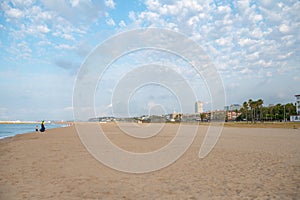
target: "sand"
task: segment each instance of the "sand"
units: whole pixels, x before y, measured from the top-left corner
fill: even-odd
[[[49,130],[45,134],[33,133],[18,135],[14,137],[0,140],[0,199],[148,199],[300,199],[300,129],[258,128],[247,128],[225,127],[217,144],[207,157],[203,159],[198,159],[198,153],[208,126],[200,126],[196,137],[193,143],[186,153],[170,166],[157,171],[141,174],[126,173],[114,170],[102,164],[91,155],[82,144],[74,126]],[[122,133],[115,124],[106,123],[101,126],[113,143],[129,151],[152,151],[167,144],[172,138],[177,125],[167,124],[159,135],[149,138],[147,142],[132,138]]]

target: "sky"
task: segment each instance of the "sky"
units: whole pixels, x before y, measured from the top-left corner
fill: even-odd
[[[170,0],[129,1],[113,0],[97,1],[89,0],[1,0],[0,5],[0,108],[0,120],[73,120],[73,101],[74,87],[85,62],[96,48],[115,36],[137,29],[156,28],[173,31],[182,34],[199,45],[214,65],[222,81],[227,105],[238,103],[241,104],[249,99],[264,99],[264,105],[295,102],[294,94],[300,94],[300,1],[293,0],[279,1],[264,0],[258,1],[232,1],[186,0],[182,1]],[[173,90],[162,84],[151,84],[137,85],[126,100],[129,116],[135,116],[145,114],[158,114],[179,111],[185,113],[193,113],[195,100],[203,101],[205,110],[211,110],[212,95],[205,79],[195,72],[193,66],[177,54],[157,49],[143,49],[127,54],[113,61],[99,79],[94,95],[94,108],[95,116],[110,116],[118,114],[117,96],[115,90],[133,75],[141,68],[156,70],[152,65],[165,66],[166,70],[157,76],[163,79],[166,75],[170,76],[169,69],[182,77],[194,93],[190,105],[182,104]],[[148,76],[140,71],[138,77],[142,80]],[[183,85],[178,80],[174,82],[179,87]],[[111,51],[116,50],[118,46],[112,46]]]

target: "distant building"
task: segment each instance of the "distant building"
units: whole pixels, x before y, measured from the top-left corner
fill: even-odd
[[[203,102],[199,101],[198,100],[195,104],[195,113],[198,114],[203,113]]]
[[[299,116],[300,114],[300,93],[299,95],[295,95],[296,99],[296,111]]]
[[[241,113],[240,112],[232,111],[228,111],[227,114],[227,120],[230,121],[234,121],[238,118],[237,117],[241,115]]]
[[[181,113],[177,113],[174,111],[173,113],[169,115],[168,120],[171,122],[180,122],[182,120],[183,114]]]
[[[224,106],[224,110],[227,111],[229,111],[230,107],[228,106]]]
[[[231,105],[230,105],[229,109],[230,111],[234,111],[238,110],[238,111],[243,107],[239,104],[233,104]]]
[[[293,122],[300,122],[300,116],[298,115],[291,115],[290,117],[290,121]]]

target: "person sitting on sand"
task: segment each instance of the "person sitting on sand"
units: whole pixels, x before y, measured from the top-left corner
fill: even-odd
[[[42,121],[41,126],[40,132],[44,132],[45,130],[44,121]]]
[[[37,133],[39,131],[38,126],[37,124],[35,129]]]

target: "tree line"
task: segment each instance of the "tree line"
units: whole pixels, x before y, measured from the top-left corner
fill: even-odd
[[[258,121],[282,121],[289,120],[291,115],[296,115],[296,106],[292,103],[271,105],[272,106],[263,106],[263,102],[264,103],[262,99],[255,100],[249,99],[249,100],[244,102],[241,109],[239,111],[241,114],[237,117],[236,121],[249,121],[253,122]]]

